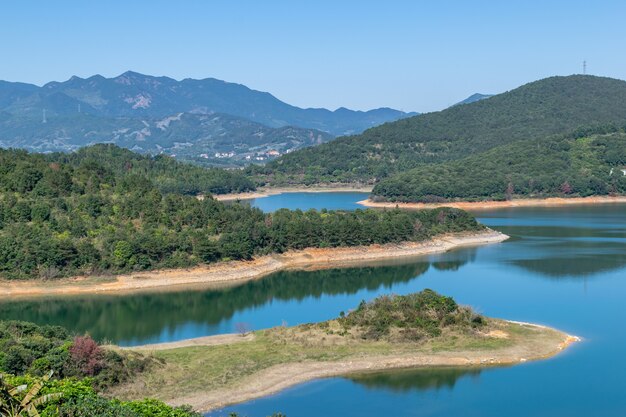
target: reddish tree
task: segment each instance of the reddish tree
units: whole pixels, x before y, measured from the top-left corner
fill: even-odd
[[[567,194],[568,194],[572,193],[573,189],[571,185],[567,181],[563,183],[560,188],[562,193]]]
[[[69,350],[71,359],[74,366],[83,374],[89,376],[93,376],[99,373],[103,366],[104,352],[102,348],[89,336],[76,336]]]

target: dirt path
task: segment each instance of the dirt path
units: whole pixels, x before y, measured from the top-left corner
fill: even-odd
[[[626,203],[626,196],[610,197],[596,196],[598,197],[564,198],[524,199],[516,199],[508,201],[457,202],[435,203],[405,203],[383,202],[376,202],[369,200],[362,200],[357,203],[367,207],[376,208],[393,208],[397,207],[405,209],[424,209],[442,207],[452,207],[470,211],[520,207],[556,207],[568,205],[607,204]]]
[[[172,342],[159,343],[128,347],[119,347],[120,349],[137,351],[150,352],[162,350],[167,350],[187,347],[206,346],[214,346],[245,342],[249,342],[255,340],[255,336],[254,333],[249,333],[245,335],[237,334],[225,334],[195,338]]]
[[[495,243],[505,241],[509,236],[488,229],[482,232],[443,235],[427,241],[382,245],[325,249],[313,248],[277,255],[263,256],[250,261],[236,261],[219,263],[187,269],[151,271],[118,276],[107,279],[88,277],[79,277],[51,282],[44,282],[40,280],[22,281],[0,281],[0,297],[34,297],[56,295],[68,295],[149,291],[164,289],[178,289],[201,285],[207,288],[220,288],[247,281],[257,279],[277,271],[287,269],[325,269],[356,264],[361,265],[365,262],[444,252],[457,247]]]

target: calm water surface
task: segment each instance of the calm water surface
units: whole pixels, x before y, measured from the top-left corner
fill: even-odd
[[[232,409],[251,417],[264,417],[278,410],[290,416],[499,416],[626,416],[625,376],[626,366],[626,306],[626,205],[611,206],[548,208],[525,208],[477,213],[482,222],[511,236],[510,240],[501,244],[457,250],[448,253],[367,267],[310,272],[281,272],[261,280],[220,291],[194,291],[147,295],[86,297],[0,303],[0,317],[60,324],[78,331],[88,331],[95,337],[129,345],[186,338],[234,331],[235,323],[244,322],[255,328],[324,320],[381,294],[393,293],[403,294],[429,288],[453,296],[461,303],[470,304],[486,315],[547,324],[583,337],[585,341],[553,359],[507,368],[418,370],[372,374],[359,377],[326,379],[303,384],[266,398],[238,405],[210,415],[227,415]],[[364,195],[356,193],[348,200],[343,193],[326,193],[287,201],[284,196],[273,196],[251,202],[265,210],[276,210],[282,204],[292,208],[328,207],[353,209]]]

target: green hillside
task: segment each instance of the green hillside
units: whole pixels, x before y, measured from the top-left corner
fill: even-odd
[[[251,191],[255,189],[255,185],[238,170],[227,170],[215,168],[205,168],[178,161],[171,157],[163,155],[151,156],[145,156],[111,144],[100,144],[82,148],[73,153],[55,153],[40,157],[52,163],[62,163],[80,171],[99,170],[103,169],[111,176],[137,176],[150,180],[159,191],[165,193],[175,193],[187,195],[210,194],[221,194]]]
[[[280,158],[263,168],[253,168],[249,170],[262,182],[274,185],[289,183],[304,184],[335,182],[374,182],[388,176],[427,164],[455,160],[518,141],[540,140],[552,135],[570,132],[581,126],[592,124],[622,123],[626,118],[626,82],[614,79],[583,75],[573,75],[565,77],[553,77],[530,83],[511,91],[469,104],[452,107],[442,111],[401,120],[370,129],[360,135],[340,138],[313,148],[297,151]]]
[[[582,196],[620,194],[626,193],[626,174],[621,170],[626,169],[626,132],[615,127],[606,126],[579,130],[575,134],[512,143],[462,159],[443,163],[424,165],[388,178],[377,184],[373,191],[372,199],[380,201],[419,202],[434,202],[454,200],[500,200],[518,197]]]
[[[336,247],[422,240],[438,233],[483,229],[472,216],[460,210],[445,209],[417,212],[362,210],[347,212],[290,211],[285,209],[270,214],[243,204],[226,204],[209,197],[198,199],[194,194],[212,180],[212,173],[229,176],[222,171],[209,171],[165,158],[149,158],[109,145],[100,145],[72,154],[30,154],[21,150],[0,150],[0,278],[15,279],[39,278],[45,279],[84,274],[120,273],[158,268],[179,268],[223,260],[250,259],[254,256],[310,247]]]

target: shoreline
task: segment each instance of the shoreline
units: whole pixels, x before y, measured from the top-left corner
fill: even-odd
[[[251,261],[237,261],[223,262],[186,269],[146,271],[116,276],[111,279],[105,280],[100,277],[78,277],[61,279],[55,282],[46,282],[38,280],[20,281],[0,280],[0,297],[37,297],[59,295],[79,295],[124,293],[188,287],[202,285],[213,288],[220,288],[261,278],[280,270],[313,268],[324,269],[360,264],[364,261],[376,261],[444,252],[458,247],[497,243],[508,239],[507,235],[487,228],[480,232],[467,232],[437,236],[426,241],[395,244],[331,248],[313,248],[259,257]]]
[[[395,352],[385,355],[354,356],[334,361],[307,361],[278,364],[246,377],[238,384],[206,392],[195,392],[168,399],[167,402],[173,405],[190,404],[196,411],[207,412],[218,410],[228,406],[272,395],[299,384],[319,379],[355,375],[378,371],[423,368],[446,367],[467,367],[482,368],[498,366],[509,366],[553,357],[581,339],[549,327],[530,323],[500,320],[507,325],[531,329],[549,340],[539,341],[530,338],[518,344],[493,350],[475,350],[447,351],[424,353],[417,350],[413,353],[403,353]],[[219,335],[166,344],[148,345],[140,347],[137,351],[144,352],[202,346],[211,346],[254,341],[254,336]],[[486,337],[503,337],[499,335],[486,335]]]
[[[219,201],[231,201],[261,198],[284,193],[316,193],[339,192],[357,192],[370,193],[374,186],[339,186],[335,187],[329,186],[319,186],[315,187],[287,187],[265,188],[260,188],[252,192],[224,194],[216,194],[212,196]]]
[[[356,202],[356,203],[369,208],[393,208],[398,207],[402,209],[429,209],[443,207],[451,207],[469,211],[511,208],[522,207],[556,207],[572,205],[609,204],[626,203],[626,196],[609,197],[609,196],[593,196],[589,197],[575,197],[569,198],[555,197],[536,199],[517,199],[505,201],[479,201],[475,202],[463,201],[436,203],[417,203],[383,202],[375,202],[368,199]]]

